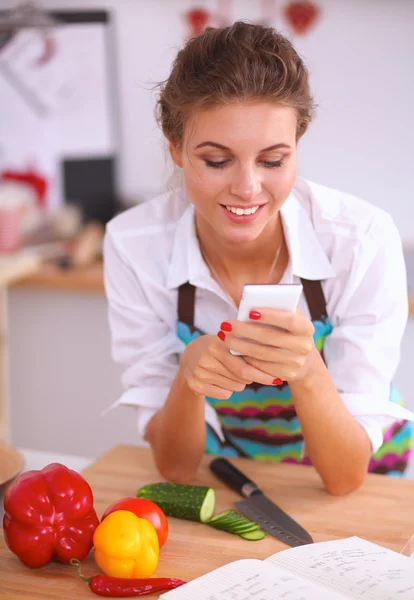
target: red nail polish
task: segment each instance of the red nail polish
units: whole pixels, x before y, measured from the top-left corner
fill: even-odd
[[[232,331],[232,327],[230,323],[225,321],[221,323],[220,328],[220,329],[224,331],[230,332]]]
[[[261,317],[261,313],[257,311],[252,310],[249,314],[249,318],[253,320],[259,320]]]
[[[225,341],[225,333],[224,335],[223,331],[219,331],[217,334],[218,337],[223,341]]]
[[[272,383],[274,384],[272,385],[279,385],[283,384],[283,381],[281,379],[277,378],[275,378]]]

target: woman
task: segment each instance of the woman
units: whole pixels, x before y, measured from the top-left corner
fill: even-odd
[[[123,381],[126,391],[118,403],[134,405],[138,410],[138,431],[151,445],[159,471],[168,479],[185,482],[193,477],[204,452],[257,459],[314,464],[329,492],[342,495],[359,487],[367,471],[402,474],[409,457],[412,414],[402,407],[392,381],[398,362],[400,343],[407,317],[407,298],[404,263],[399,235],[389,215],[357,198],[296,178],[297,144],[312,119],[312,104],[306,68],[288,40],[270,28],[238,22],[227,28],[209,29],[189,42],[178,54],[168,80],[160,87],[159,118],[175,164],[182,172],[184,186],[127,211],[108,224],[105,242],[105,276],[114,358],[125,366]],[[283,283],[302,282],[304,290],[296,314],[257,307],[246,324],[235,320],[244,283]],[[229,350],[241,351],[244,356],[234,356]]]

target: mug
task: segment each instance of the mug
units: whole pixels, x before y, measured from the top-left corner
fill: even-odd
[[[9,253],[17,250],[20,245],[21,235],[21,228],[22,206],[0,206],[0,252]]]

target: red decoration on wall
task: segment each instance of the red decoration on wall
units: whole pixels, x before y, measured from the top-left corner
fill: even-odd
[[[205,9],[201,8],[195,8],[190,10],[185,13],[185,17],[190,29],[190,33],[189,37],[195,37],[202,33],[207,26],[209,21],[210,15]]]
[[[290,26],[296,34],[302,35],[306,34],[311,27],[315,24],[321,13],[321,8],[313,2],[309,0],[297,0],[289,3],[284,9],[284,17]]]
[[[25,171],[19,171],[10,169],[0,172],[0,181],[13,181],[27,184],[31,186],[35,192],[37,196],[38,205],[43,207],[45,206],[48,183],[46,179],[32,168],[30,168]]]

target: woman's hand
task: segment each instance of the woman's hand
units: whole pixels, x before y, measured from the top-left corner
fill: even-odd
[[[228,348],[216,335],[202,335],[191,342],[184,351],[180,363],[180,367],[189,387],[197,394],[223,400],[230,398],[233,392],[244,390],[245,386],[255,381],[264,385],[273,385],[274,377],[270,374],[258,369],[253,365],[248,364],[242,357],[231,355]]]
[[[296,313],[271,309],[258,309],[250,312],[250,318],[258,322],[250,323],[236,321],[222,322],[219,336],[227,350],[231,349],[241,353],[245,362],[258,370],[282,381],[299,381],[310,373],[314,358],[318,355],[313,339],[314,328],[310,320],[306,318],[299,308]]]

